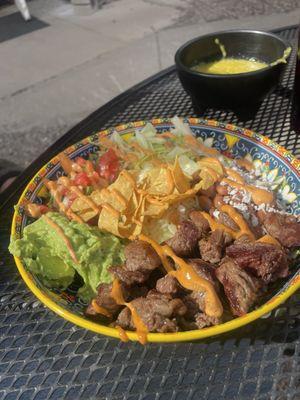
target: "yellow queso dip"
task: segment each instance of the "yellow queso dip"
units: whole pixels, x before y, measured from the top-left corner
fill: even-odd
[[[192,70],[199,72],[211,74],[235,74],[249,72],[258,70],[264,68],[268,66],[268,64],[264,62],[258,61],[254,59],[243,59],[227,58],[223,58],[219,60],[206,63],[202,62],[192,67]]]

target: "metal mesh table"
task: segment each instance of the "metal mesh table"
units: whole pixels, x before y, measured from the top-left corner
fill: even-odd
[[[98,130],[129,121],[156,117],[187,116],[199,116],[182,88],[172,67],[129,90],[98,110],[70,131],[29,167],[11,187],[2,205],[0,224],[0,379],[0,399],[10,400],[15,399],[25,400],[62,399],[167,400],[225,399],[290,400],[300,400],[300,297],[297,293],[286,303],[266,317],[231,333],[198,342],[171,344],[149,344],[144,347],[137,343],[122,343],[117,340],[98,335],[77,327],[55,315],[47,309],[29,292],[18,273],[13,260],[7,250],[13,207],[29,177],[36,171],[52,156],[70,144]],[[200,116],[238,124],[270,136],[298,156],[300,151],[300,141],[290,129],[290,115],[295,54],[293,54],[290,64],[277,91],[269,96],[250,119],[240,119],[230,112],[207,110]],[[288,28],[278,32],[293,44],[296,34],[296,28]]]

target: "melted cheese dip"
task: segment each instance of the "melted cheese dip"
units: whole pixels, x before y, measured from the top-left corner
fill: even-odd
[[[267,67],[268,65],[267,63],[258,61],[254,59],[245,59],[225,58],[216,61],[205,63],[200,63],[191,68],[192,70],[205,73],[212,74],[235,74],[249,72],[258,70]]]

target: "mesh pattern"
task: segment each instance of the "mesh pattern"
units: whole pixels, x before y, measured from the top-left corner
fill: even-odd
[[[234,332],[199,342],[171,344],[148,344],[145,348],[137,343],[124,343],[80,329],[55,315],[44,307],[28,290],[17,272],[12,258],[7,251],[11,218],[14,204],[20,193],[21,188],[2,209],[0,229],[1,272],[0,277],[0,399],[10,400],[15,399],[24,400],[67,399],[158,400],[236,399],[243,400],[300,400],[300,295],[296,294],[286,303],[266,317]],[[97,130],[132,120],[160,117],[170,117],[176,114],[182,116],[202,116],[238,124],[268,135],[298,155],[300,150],[300,142],[289,127],[293,70],[289,66],[278,90],[266,99],[251,119],[243,120],[228,112],[207,110],[200,114],[196,111],[178,81],[174,69],[120,99],[109,110],[101,109],[72,131],[59,144],[63,147]],[[292,42],[295,35],[294,28],[280,32],[284,37]],[[39,163],[47,161],[45,156]],[[35,168],[40,167],[36,161]]]

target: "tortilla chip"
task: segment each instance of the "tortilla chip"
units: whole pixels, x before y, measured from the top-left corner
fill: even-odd
[[[175,186],[179,193],[183,193],[190,189],[190,184],[188,179],[183,172],[179,163],[178,158],[179,157],[176,157],[174,165],[171,171]]]
[[[207,167],[215,171],[220,177],[224,175],[224,169],[222,164],[217,158],[209,157],[205,157],[200,160],[196,163],[199,165],[201,169],[205,167]]]
[[[172,193],[174,189],[174,183],[172,175],[168,168],[153,168],[147,173],[147,177],[148,183],[147,191],[149,195],[164,196],[168,195]]]
[[[123,237],[120,232],[119,229],[119,218],[120,214],[117,212],[113,212],[112,208],[104,206],[101,211],[99,216],[98,225],[99,229],[101,229],[120,237]]]

